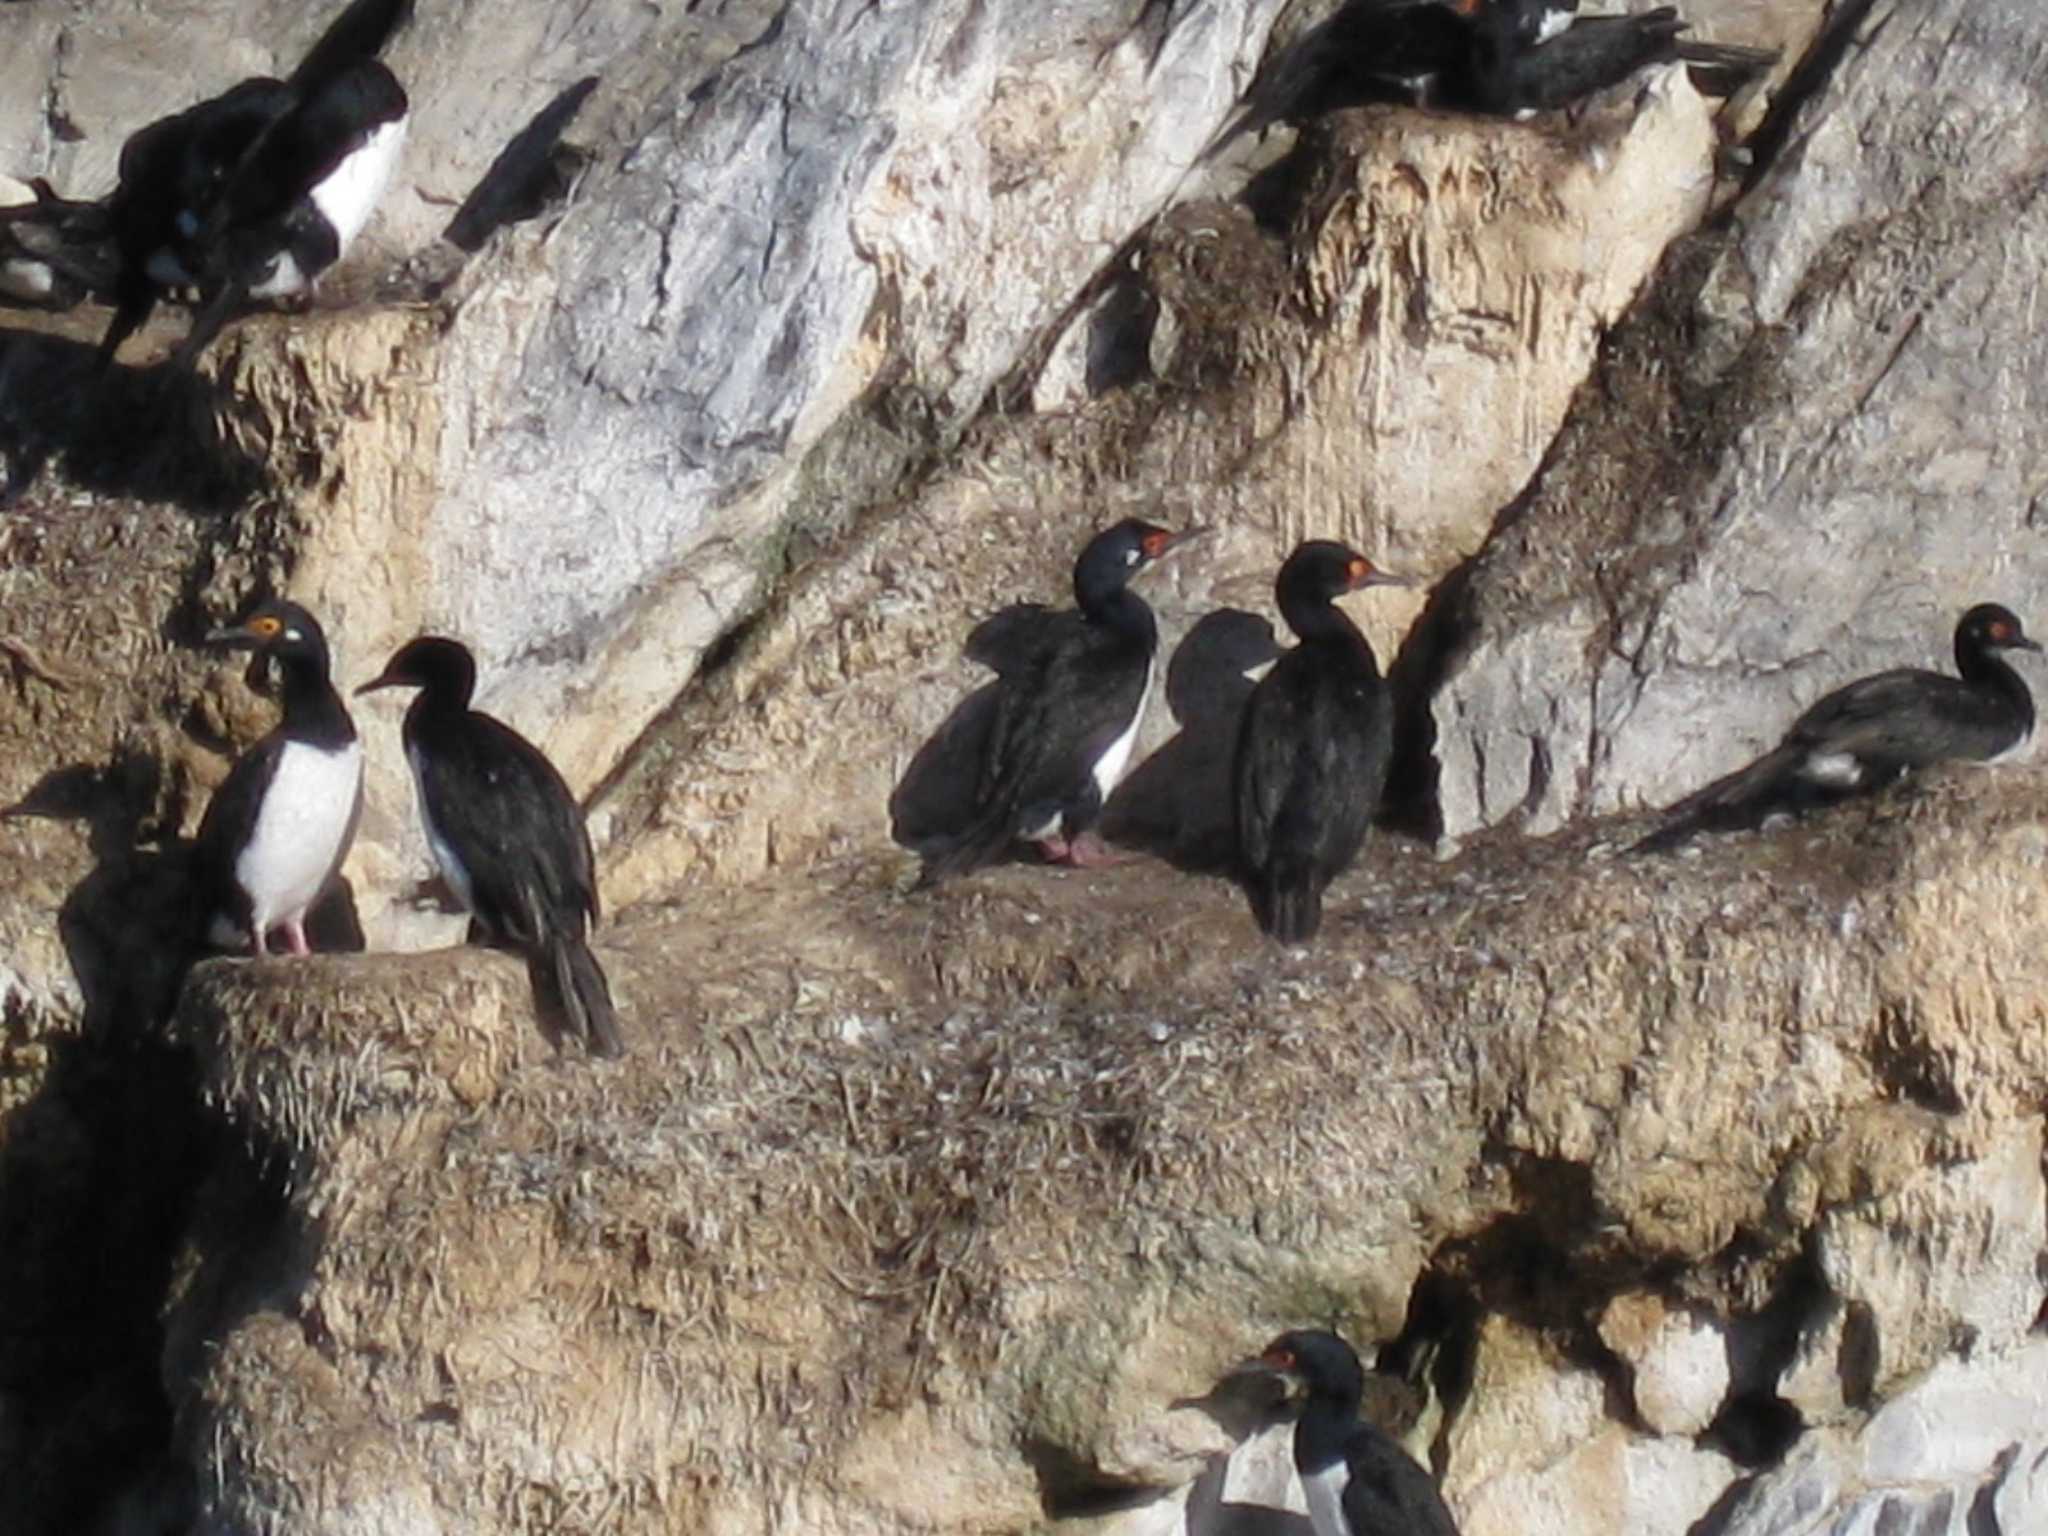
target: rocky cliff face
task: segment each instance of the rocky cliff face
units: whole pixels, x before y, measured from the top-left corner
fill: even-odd
[[[418,113],[399,189],[319,312],[243,322],[196,382],[125,370],[91,413],[74,408],[98,314],[0,324],[0,444],[55,443],[53,466],[0,525],[10,687],[0,718],[7,890],[0,894],[0,1527],[33,1531],[1223,1531],[1291,1527],[1283,1430],[1231,1441],[1183,1399],[1280,1326],[1334,1324],[1427,1391],[1411,1435],[1468,1532],[2024,1532],[2048,1523],[2043,867],[2048,803],[2028,767],[1957,773],[1826,821],[1665,861],[1620,860],[1621,823],[1743,759],[1825,688],[1896,661],[1936,662],[1960,607],[1995,598],[2038,620],[2035,261],[2048,41],[2030,0],[1702,3],[1701,31],[1788,50],[1762,92],[1723,107],[1665,69],[1575,115],[1498,124],[1371,106],[1200,152],[1317,8],[1267,3],[593,5],[529,16],[426,3],[391,55]],[[634,1047],[619,1065],[557,1058],[539,1038],[516,964],[465,950],[177,965],[184,832],[268,706],[190,641],[259,586],[284,585],[330,620],[348,685],[422,625],[475,641],[491,706],[546,743],[592,803],[612,921],[602,943]],[[1013,868],[913,896],[887,834],[891,789],[980,676],[955,653],[973,618],[1016,598],[1057,599],[1085,531],[1128,511],[1215,528],[1150,590],[1178,664],[1113,825],[1162,859],[1092,876]],[[1307,955],[1265,946],[1213,864],[1236,659],[1260,650],[1273,566],[1303,534],[1345,536],[1423,584],[1364,615],[1405,703],[1398,821],[1333,894],[1329,934]],[[301,49],[321,20],[289,5],[66,6],[0,10],[0,169],[97,192],[128,127]],[[568,201],[456,269],[437,232],[509,134],[573,79],[603,76],[573,135],[591,155]],[[455,931],[401,898],[424,867],[390,717],[362,709],[376,774],[351,888],[372,951],[423,949]]]

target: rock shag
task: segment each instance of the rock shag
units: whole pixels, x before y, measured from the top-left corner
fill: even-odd
[[[981,756],[973,817],[964,828],[923,841],[921,885],[931,885],[997,861],[1017,843],[1034,844],[1049,860],[1078,865],[1106,862],[1110,856],[1093,831],[1111,791],[1128,767],[1154,681],[1158,636],[1153,611],[1128,586],[1131,578],[1198,531],[1178,533],[1138,519],[1126,519],[1093,537],[1072,569],[1076,609],[1049,613],[1034,607],[1008,610],[976,627],[965,653],[997,671],[999,694]]]
[[[1364,1373],[1357,1353],[1337,1334],[1320,1330],[1299,1330],[1276,1337],[1247,1368],[1271,1372],[1303,1400],[1294,1432],[1293,1457],[1316,1536],[1458,1536],[1457,1528],[1432,1478],[1393,1438],[1357,1417],[1364,1390]]]
[[[1979,604],[1963,614],[1953,635],[1957,677],[1915,668],[1894,669],[1858,680],[1823,697],[1799,716],[1780,743],[1763,757],[1691,794],[1665,811],[1663,825],[1633,846],[1633,853],[1657,852],[1674,847],[1699,832],[1753,828],[1778,811],[1796,814],[1883,788],[1907,774],[1950,759],[1990,761],[2025,745],[2033,731],[2036,712],[2028,685],[2000,654],[2008,650],[2040,650],[2011,611],[1997,604]]]
[[[358,695],[400,686],[419,689],[404,718],[402,738],[430,848],[444,880],[490,941],[518,951],[527,959],[537,996],[594,1055],[617,1057],[625,1051],[608,982],[588,943],[601,911],[591,844],[582,810],[560,774],[539,749],[505,724],[471,707],[477,671],[470,650],[455,640],[424,635],[398,649],[378,677],[357,690]]]
[[[123,341],[144,323],[160,298],[190,290],[198,294],[199,310],[175,360],[189,367],[239,306],[250,300],[307,294],[318,275],[339,260],[366,223],[396,164],[409,109],[405,91],[376,55],[409,13],[412,0],[353,0],[287,80],[256,77],[134,133],[121,148],[118,185],[106,203],[116,252],[115,311],[99,348],[99,367],[110,367]]]
[[[1372,650],[1357,627],[1333,601],[1342,594],[1375,585],[1406,585],[1403,579],[1378,570],[1367,558],[1335,541],[1313,540],[1299,545],[1282,565],[1275,588],[1280,613],[1300,640],[1256,686],[1241,716],[1234,761],[1233,786],[1241,874],[1259,927],[1284,943],[1306,943],[1319,930],[1324,889],[1356,856],[1377,811],[1393,751],[1392,707]]]

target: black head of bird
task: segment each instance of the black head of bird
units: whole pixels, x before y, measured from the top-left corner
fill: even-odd
[[[1364,1372],[1358,1355],[1342,1337],[1326,1330],[1293,1330],[1273,1339],[1244,1369],[1262,1369],[1280,1379],[1295,1396],[1355,1407],[1363,1396]]]
[[[238,625],[211,631],[206,637],[209,644],[264,653],[284,664],[311,664],[324,673],[329,661],[328,647],[321,626],[304,607],[281,598],[263,601]]]
[[[1959,622],[1955,638],[1958,661],[1962,666],[1965,651],[1984,652],[2006,649],[2041,651],[2043,646],[2027,636],[2019,618],[2002,605],[1987,603],[1974,606],[1965,613]]]
[[[1074,566],[1074,590],[1078,604],[1084,612],[1091,611],[1100,601],[1126,585],[1133,576],[1205,530],[1198,528],[1176,532],[1140,519],[1125,519],[1096,535],[1083,549]]]
[[[461,709],[467,706],[475,688],[476,666],[472,653],[462,643],[449,638],[427,635],[408,641],[391,656],[379,676],[355,689],[357,696],[384,689],[407,687],[422,689],[431,696]]]
[[[1374,586],[1412,586],[1408,578],[1378,568],[1367,557],[1333,540],[1310,540],[1298,545],[1283,564],[1275,581],[1276,601],[1284,618],[1297,634],[1306,635],[1316,627],[1315,613],[1343,594]]]

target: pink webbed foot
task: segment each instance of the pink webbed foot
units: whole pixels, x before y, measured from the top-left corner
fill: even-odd
[[[1111,867],[1129,862],[1135,855],[1111,847],[1092,831],[1083,833],[1067,842],[1060,860],[1076,868],[1098,868]]]
[[[306,956],[311,953],[303,928],[303,918],[291,918],[282,923],[291,955]]]

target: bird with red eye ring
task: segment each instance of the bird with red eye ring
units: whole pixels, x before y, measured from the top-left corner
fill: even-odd
[[[2026,749],[2033,734],[2036,712],[2028,684],[2000,653],[2040,650],[2011,609],[1985,602],[1963,613],[1952,638],[1958,677],[1915,668],[1898,668],[1860,679],[1824,696],[1799,715],[1775,749],[1695,792],[1663,811],[1663,824],[1631,848],[1637,854],[1674,848],[1698,832],[1755,828],[1777,813],[1797,815],[1887,787],[1903,777],[1945,760],[1994,761]]]
[[[1159,630],[1150,606],[1128,587],[1132,578],[1204,530],[1175,531],[1132,517],[1092,537],[1072,567],[1075,610],[1048,611],[1033,605],[1001,612],[979,625],[967,640],[966,655],[997,670],[995,707],[980,753],[973,814],[964,826],[920,840],[921,885],[929,886],[998,861],[1017,845],[1033,846],[1050,862],[1081,866],[1111,862],[1114,857],[1094,833],[1105,803],[1130,764],[1155,681]]]
[[[1294,1330],[1277,1337],[1235,1374],[1267,1373],[1301,1403],[1293,1434],[1293,1460],[1315,1536],[1458,1536],[1458,1529],[1431,1476],[1389,1435],[1358,1417],[1364,1390],[1364,1371],[1357,1354],[1343,1338],[1326,1330]]]

